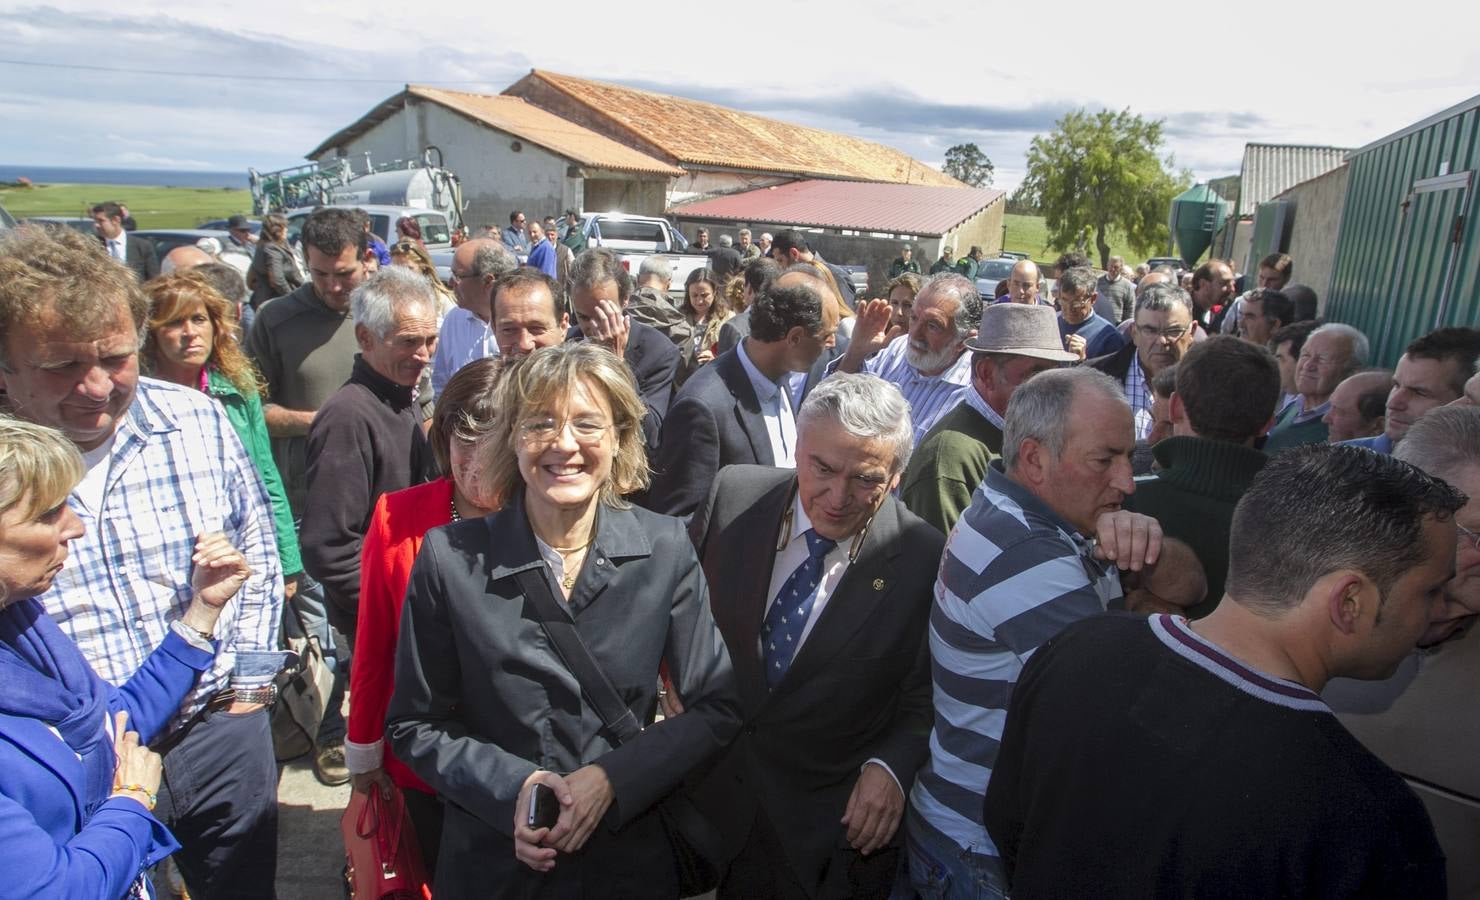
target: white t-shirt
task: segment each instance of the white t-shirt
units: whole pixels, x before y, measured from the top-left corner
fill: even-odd
[[[73,491],[73,495],[85,508],[96,516],[101,514],[101,508],[109,467],[108,460],[116,438],[116,431],[105,442],[92,450],[81,453],[87,470],[84,478]]]

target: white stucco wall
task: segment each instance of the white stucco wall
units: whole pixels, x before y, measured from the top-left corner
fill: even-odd
[[[530,216],[557,215],[567,208],[583,208],[582,179],[568,176],[569,163],[562,157],[502,131],[473,122],[440,106],[412,99],[408,106],[327,156],[348,156],[355,170],[363,169],[363,154],[370,151],[372,163],[381,164],[397,159],[419,158],[425,146],[434,145],[442,150],[444,165],[460,177],[467,208],[464,221],[475,231],[484,224],[507,226],[509,213],[517,208]],[[522,149],[512,149],[516,141]]]

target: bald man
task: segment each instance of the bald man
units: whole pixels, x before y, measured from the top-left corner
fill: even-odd
[[[431,380],[434,393],[439,394],[455,372],[469,362],[498,354],[498,349],[491,329],[493,289],[497,279],[518,268],[518,261],[500,240],[479,238],[463,242],[454,253],[451,267],[453,286],[458,308],[449,312],[443,320],[432,364]]]
[[[1328,440],[1333,443],[1383,434],[1385,426],[1385,404],[1393,382],[1392,373],[1385,369],[1359,372],[1343,380],[1331,394],[1329,409],[1323,418],[1329,429]]]
[[[1021,260],[1014,265],[1009,277],[1009,291],[999,302],[1009,302],[1030,305],[1052,305],[1040,296],[1039,289],[1040,276],[1038,267],[1030,260]]]
[[[161,262],[160,269],[160,274],[167,275],[176,270],[184,270],[215,261],[212,256],[194,245],[182,245],[168,252]]]

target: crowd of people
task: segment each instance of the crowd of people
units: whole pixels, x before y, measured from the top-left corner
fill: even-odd
[[[585,246],[574,212],[460,242],[445,286],[415,232],[377,250],[357,210],[317,209],[290,247],[281,217],[266,217],[248,269],[180,256],[163,272],[139,271],[114,208],[100,205],[97,237],[25,225],[0,240],[0,782],[0,847],[16,896],[148,896],[151,869],[167,857],[194,898],[274,897],[277,836],[273,709],[292,631],[319,644],[333,685],[311,739],[317,778],[403,801],[437,897],[1065,897],[1442,897],[1476,867],[1394,769],[1424,736],[1380,726],[1407,706],[1377,696],[1425,697],[1475,648],[1461,638],[1480,609],[1480,330],[1445,327],[1412,340],[1392,371],[1371,368],[1368,337],[1345,323],[1322,322],[1288,255],[1269,255],[1241,294],[1234,266],[1216,258],[1185,273],[1061,256],[1048,287],[1032,260],[1019,260],[992,299],[975,287],[981,247],[924,275],[906,247],[889,282],[864,296],[797,231],[719,237],[711,261],[678,285],[661,255],[630,274],[610,251]]]

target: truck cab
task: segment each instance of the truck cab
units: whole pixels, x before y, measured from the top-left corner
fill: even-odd
[[[369,214],[371,222],[371,232],[389,247],[395,244],[399,237],[396,231],[396,223],[404,216],[412,218],[420,227],[424,244],[429,251],[451,249],[451,225],[444,213],[423,208],[366,204],[337,204],[333,205],[360,209]],[[314,208],[304,207],[286,212],[288,223],[287,238],[291,246],[297,246],[299,234],[307,218]]]

